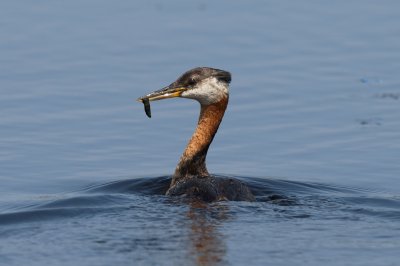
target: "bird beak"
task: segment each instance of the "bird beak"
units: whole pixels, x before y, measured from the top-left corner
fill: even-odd
[[[164,99],[177,97],[181,96],[182,92],[183,92],[187,90],[187,88],[183,87],[172,87],[171,85],[159,90],[155,91],[139,98],[136,100],[140,102],[149,101],[153,101],[160,100]]]

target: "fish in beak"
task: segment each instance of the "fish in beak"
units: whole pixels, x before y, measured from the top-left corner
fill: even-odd
[[[187,88],[183,87],[175,87],[171,85],[164,88],[160,90],[155,91],[139,98],[136,100],[143,103],[144,105],[145,112],[148,117],[151,118],[151,116],[150,101],[154,101],[159,100],[170,98],[180,97],[183,92],[187,90]]]

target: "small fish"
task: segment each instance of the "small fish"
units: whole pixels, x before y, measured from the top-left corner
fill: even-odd
[[[151,117],[151,111],[149,99],[145,98],[143,100],[142,98],[143,105],[144,103],[144,109],[146,114],[150,119]]]

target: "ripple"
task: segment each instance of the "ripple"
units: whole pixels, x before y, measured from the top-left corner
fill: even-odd
[[[218,177],[230,178],[234,177],[247,184],[255,196],[257,201],[252,203],[235,203],[231,202],[223,203],[211,203],[210,206],[221,204],[241,206],[240,210],[232,209],[237,213],[243,212],[250,213],[261,207],[265,210],[271,210],[274,215],[291,219],[305,218],[316,219],[355,219],[354,215],[358,216],[378,217],[388,219],[400,219],[400,198],[371,190],[310,182],[302,182],[270,178],[226,176],[219,175]],[[172,206],[181,204],[188,205],[190,201],[179,198],[171,198],[163,196],[168,188],[170,181],[170,176],[162,176],[158,177],[149,177],[126,179],[84,187],[77,191],[60,195],[39,203],[32,201],[20,206],[9,207],[5,213],[0,214],[0,225],[61,219],[90,216],[106,212],[117,212],[146,205],[150,202],[161,201],[162,204],[166,204],[166,212]]]
[[[104,211],[103,207],[93,208],[74,207],[72,208],[60,208],[42,209],[38,209],[1,214],[0,215],[0,225],[14,224],[39,221],[41,222],[56,219],[65,219],[85,215],[92,215]]]

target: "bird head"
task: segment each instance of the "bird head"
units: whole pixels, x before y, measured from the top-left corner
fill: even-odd
[[[187,71],[174,82],[167,86],[159,90],[155,91],[137,99],[138,101],[142,102],[146,105],[150,101],[160,100],[170,98],[179,97],[193,99],[198,101],[203,105],[208,105],[220,101],[223,97],[227,97],[229,93],[229,84],[231,81],[231,74],[228,72],[223,70],[206,67],[199,67]]]

